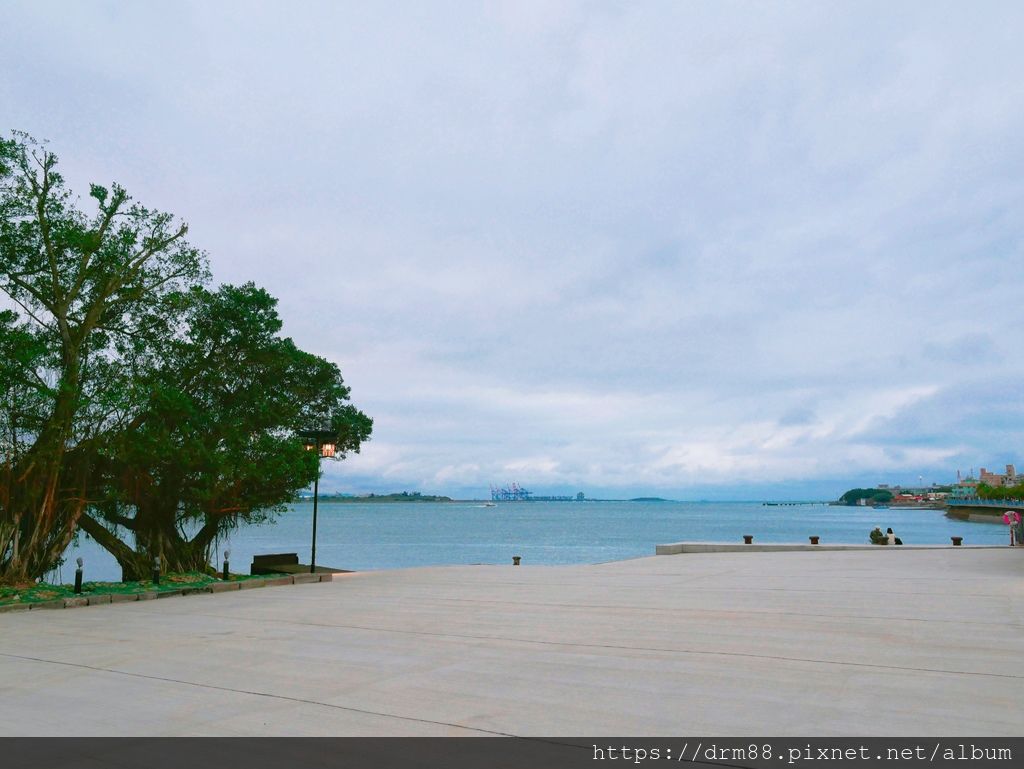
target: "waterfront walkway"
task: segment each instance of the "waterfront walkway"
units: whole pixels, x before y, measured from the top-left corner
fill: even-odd
[[[0,735],[708,735],[815,736],[852,735],[1019,735],[1024,706],[1024,548],[907,550],[880,547],[872,551],[758,552],[669,555],[590,566],[555,567],[467,566],[346,574],[334,582],[65,610],[0,614]]]

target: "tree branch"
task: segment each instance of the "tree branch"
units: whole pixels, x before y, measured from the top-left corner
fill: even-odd
[[[100,545],[117,559],[121,564],[131,561],[136,555],[134,551],[96,520],[87,513],[83,513],[79,519],[79,526]]]
[[[96,240],[93,247],[84,251],[79,263],[78,276],[68,294],[68,303],[73,302],[84,284],[89,263],[102,245],[107,230],[120,207],[127,198],[127,194],[122,190],[116,190],[114,196],[107,207],[100,206],[104,216],[96,233]]]
[[[52,165],[50,154],[44,152],[44,161],[40,163],[42,170],[42,185],[38,189],[36,204],[36,212],[45,251],[50,268],[55,302],[58,306],[65,305],[61,298],[60,281],[57,260],[50,233],[50,225],[45,208],[51,187],[50,172]]]
[[[18,298],[8,293],[8,296],[21,307],[24,312],[34,321],[44,328],[50,329],[49,325],[36,316],[28,306]]]

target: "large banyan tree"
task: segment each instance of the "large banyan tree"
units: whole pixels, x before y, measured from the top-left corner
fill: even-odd
[[[294,433],[327,424],[337,435],[339,456],[358,449],[371,433],[372,421],[349,403],[349,393],[335,364],[298,349],[283,336],[273,297],[251,284],[210,289],[205,255],[186,241],[187,227],[170,215],[137,205],[121,187],[90,187],[92,214],[84,213],[65,185],[52,152],[22,133],[0,143],[0,582],[15,583],[36,579],[57,564],[79,526],[116,557],[129,579],[146,573],[155,558],[171,570],[207,568],[212,542],[228,528],[264,520],[315,479],[319,464]]]
[[[276,301],[263,290],[250,285],[222,287],[214,293],[198,287],[182,298],[187,307],[181,333],[158,344],[158,359],[134,375],[138,398],[110,432],[95,462],[95,493],[80,521],[81,527],[116,557],[128,579],[147,575],[154,557],[161,558],[165,569],[177,571],[205,569],[215,537],[242,523],[260,522],[312,482],[319,471],[318,459],[294,433],[323,423],[337,437],[337,458],[357,449],[370,436],[371,420],[346,402],[349,393],[335,364],[297,349],[291,340],[278,336],[281,324],[274,308]]]

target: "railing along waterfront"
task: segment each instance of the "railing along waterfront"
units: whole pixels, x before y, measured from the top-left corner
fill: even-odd
[[[951,507],[960,506],[1006,508],[1024,508],[1024,500],[1018,499],[988,499],[977,497],[964,497],[960,498],[948,498],[945,500],[947,505]]]

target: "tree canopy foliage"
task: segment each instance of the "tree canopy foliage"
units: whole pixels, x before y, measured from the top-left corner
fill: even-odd
[[[212,540],[227,528],[265,519],[319,474],[318,458],[305,451],[294,432],[312,425],[327,426],[338,435],[339,457],[357,450],[370,435],[373,422],[349,403],[349,392],[336,365],[300,349],[282,336],[275,298],[251,284],[210,289],[206,256],[186,241],[187,227],[170,215],[135,204],[122,188],[91,186],[92,215],[81,212],[65,185],[52,152],[22,133],[0,143],[0,298],[9,301],[0,311],[0,580],[18,582],[38,577],[56,563],[80,525],[110,551],[132,577],[158,556],[171,568],[204,568]]]
[[[1013,486],[1000,486],[994,487],[983,483],[978,485],[977,490],[977,495],[984,499],[989,499],[998,500],[1002,499],[1009,500],[1019,500],[1024,499],[1024,484]]]
[[[864,499],[872,504],[885,504],[889,502],[893,499],[893,495],[889,490],[873,488],[855,488],[846,492],[840,497],[839,501],[847,505],[856,505],[859,499]]]

